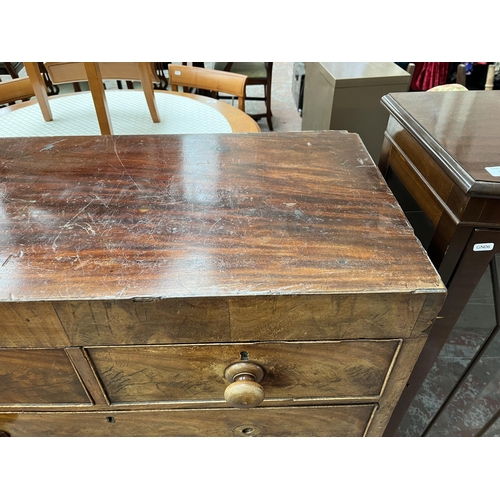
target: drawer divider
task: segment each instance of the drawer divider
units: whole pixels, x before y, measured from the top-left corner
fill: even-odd
[[[110,401],[104,389],[91,360],[83,348],[79,347],[67,347],[65,351],[89,397],[96,405],[110,405]]]

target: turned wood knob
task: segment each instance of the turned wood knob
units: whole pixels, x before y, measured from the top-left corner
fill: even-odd
[[[264,371],[262,367],[252,362],[244,361],[240,361],[228,366],[225,371],[225,377],[231,383],[226,389],[224,393],[224,397],[231,406],[239,408],[250,408],[258,406],[264,399],[265,396],[263,387],[258,382],[264,377]]]

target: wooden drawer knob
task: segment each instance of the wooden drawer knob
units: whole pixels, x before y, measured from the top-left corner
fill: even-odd
[[[264,399],[265,396],[263,387],[258,382],[264,377],[264,371],[262,367],[252,362],[242,361],[231,364],[225,369],[225,378],[231,383],[226,389],[224,393],[225,400],[232,406],[238,408],[250,408],[258,406]]]

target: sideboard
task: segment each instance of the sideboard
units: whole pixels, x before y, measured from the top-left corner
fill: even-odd
[[[500,377],[500,270],[500,120],[500,94],[496,92],[469,91],[465,92],[415,92],[390,94],[382,98],[382,104],[390,114],[379,166],[446,286],[448,291],[446,301],[429,334],[429,338],[385,431],[385,435],[449,437],[500,435],[500,400],[498,388]]]
[[[116,136],[0,139],[0,435],[12,436],[382,436],[447,291],[357,134],[329,131],[324,132],[156,136]]]

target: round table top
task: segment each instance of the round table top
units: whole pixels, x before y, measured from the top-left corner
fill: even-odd
[[[259,132],[260,128],[252,118],[233,106],[208,97],[165,91],[154,91],[161,123],[154,123],[149,112],[143,91],[127,90],[111,90],[105,92],[114,135],[138,135],[207,133]],[[10,106],[0,110],[0,137],[69,136],[101,135],[92,99],[90,92],[79,92],[50,97],[50,105],[54,121],[45,122],[36,100]]]

